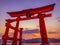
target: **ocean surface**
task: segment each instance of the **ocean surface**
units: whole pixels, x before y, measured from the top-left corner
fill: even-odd
[[[22,43],[22,45],[41,45],[41,43]],[[60,43],[48,43],[51,45],[60,45]],[[11,43],[10,43],[6,45],[11,45]],[[1,44],[0,43],[0,45],[1,45]],[[18,45],[18,44],[17,43],[17,45]]]
[[[24,43],[21,45],[41,45],[41,43]],[[50,43],[50,45],[60,45],[60,43]]]

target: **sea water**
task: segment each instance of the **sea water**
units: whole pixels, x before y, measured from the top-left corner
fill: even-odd
[[[22,43],[22,45],[41,45],[41,43]],[[60,43],[48,43],[51,45],[60,45]],[[6,44],[9,45],[11,45],[11,43]],[[0,45],[1,45],[1,44],[0,43]],[[18,44],[17,43],[17,45],[18,45]]]

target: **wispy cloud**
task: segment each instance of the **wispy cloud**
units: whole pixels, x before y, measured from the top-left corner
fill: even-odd
[[[0,34],[0,40],[2,38],[3,34]]]
[[[28,34],[35,33],[40,33],[39,29],[34,29],[32,30],[27,30],[23,31],[23,34],[28,33]],[[56,31],[51,32],[53,31],[51,31],[50,33],[50,31],[46,33],[51,34],[58,34],[60,32]]]
[[[60,20],[57,21],[60,22]]]
[[[29,34],[34,33],[39,33],[39,30],[38,29],[34,29],[32,30],[27,30],[23,31],[23,34],[27,33],[31,33]]]
[[[48,32],[48,34],[58,34],[58,32]]]
[[[56,19],[60,19],[60,17],[56,17]]]

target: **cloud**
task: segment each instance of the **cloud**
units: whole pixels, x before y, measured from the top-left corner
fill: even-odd
[[[60,17],[56,17],[56,19],[60,19]]]
[[[27,34],[36,33],[40,33],[39,29],[34,29],[32,30],[25,30],[24,29],[23,34],[29,33]],[[49,34],[56,34],[60,33],[60,32],[46,32]]]
[[[1,39],[3,35],[1,33],[0,35],[0,39]]]
[[[35,29],[31,30],[27,30],[23,31],[23,34],[29,33],[27,34],[36,33],[40,33],[39,29]],[[49,34],[58,34],[60,32],[46,32]]]
[[[60,22],[60,17],[56,17],[57,21]]]
[[[60,22],[60,20],[57,21]]]
[[[48,32],[48,34],[58,34],[58,32]]]
[[[39,30],[38,29],[34,29],[32,30],[27,30],[23,31],[23,34],[27,33],[31,33],[29,34],[34,33],[39,33]]]

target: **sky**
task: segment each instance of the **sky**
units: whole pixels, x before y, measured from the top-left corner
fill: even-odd
[[[52,16],[50,17],[45,18],[46,29],[48,34],[48,38],[60,38],[60,14],[59,16],[60,12],[60,0],[0,0],[0,37],[1,39],[3,34],[4,34],[6,26],[5,28],[5,25],[6,21],[4,20],[8,19],[12,19],[11,18],[8,13],[7,15],[7,12],[13,12],[20,11],[25,9],[36,8],[41,7],[55,3],[56,3],[56,4],[53,11],[51,12]],[[39,28],[39,19],[32,19],[34,20],[20,21],[19,28],[23,27],[24,28],[23,32],[25,31],[25,33],[23,33],[23,36],[24,39],[28,39],[39,38],[41,37],[39,31],[40,31]],[[13,32],[14,32],[11,28],[10,30],[10,35],[11,37]],[[13,22],[12,25],[15,26],[16,22]],[[30,32],[29,33],[29,31],[30,31]],[[29,35],[31,36],[28,36]],[[27,37],[28,38],[26,38],[26,37]]]

